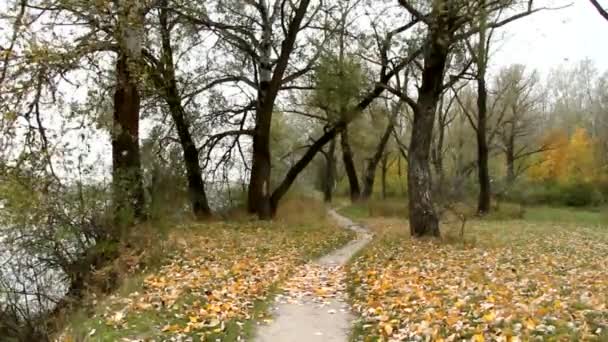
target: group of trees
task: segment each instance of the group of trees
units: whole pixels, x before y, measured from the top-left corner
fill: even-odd
[[[341,179],[347,182],[351,201],[369,200],[380,180],[383,194],[399,192],[386,184],[401,184],[408,197],[411,234],[416,237],[440,235],[437,201],[464,185],[473,171],[477,171],[479,214],[489,212],[494,183],[491,163],[502,154],[509,183],[532,167],[534,157],[556,147],[552,143],[542,144],[540,125],[567,117],[547,113],[572,112],[566,85],[543,90],[537,74],[516,64],[493,75],[489,70],[497,29],[544,9],[529,0],[454,0],[369,2],[364,0],[311,1],[263,0],[182,1],[178,0],[10,0],[1,8],[4,31],[0,43],[0,130],[0,184],[5,190],[0,200],[8,214],[0,217],[3,227],[25,227],[21,233],[43,228],[57,245],[37,245],[34,255],[57,254],[71,285],[82,285],[82,274],[72,269],[79,256],[102,241],[119,242],[128,228],[155,215],[151,206],[164,197],[179,211],[182,206],[166,193],[184,194],[191,212],[198,218],[210,217],[220,194],[244,198],[247,210],[261,219],[272,219],[282,199],[294,184],[316,178],[328,202]],[[29,206],[22,198],[28,192],[63,200],[69,197],[74,205],[58,214],[56,205]],[[606,134],[600,114],[587,130],[594,137]],[[102,166],[111,154],[111,171]],[[606,11],[595,1],[590,0],[604,16]],[[595,101],[597,111],[603,111],[601,100]],[[30,214],[43,208],[47,212],[39,216]],[[111,220],[98,221],[107,212]],[[170,180],[173,186],[159,186]]]

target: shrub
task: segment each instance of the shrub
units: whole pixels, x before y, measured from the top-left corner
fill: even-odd
[[[576,207],[591,206],[596,206],[604,203],[604,197],[602,193],[594,183],[572,182],[565,184],[561,184],[553,182],[535,183],[524,182],[513,186],[505,192],[502,199],[511,202],[515,202],[527,205],[560,205]]]

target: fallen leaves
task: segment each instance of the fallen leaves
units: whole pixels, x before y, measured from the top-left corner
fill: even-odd
[[[362,336],[372,339],[399,340],[488,341],[517,341],[535,339],[549,339],[606,340],[608,324],[608,246],[606,236],[602,238],[583,230],[556,228],[554,234],[536,234],[545,230],[532,224],[517,221],[523,232],[516,243],[492,247],[482,246],[470,248],[429,241],[414,241],[392,235],[381,238],[349,267],[349,280],[353,288],[353,306],[361,315]],[[514,223],[502,222],[492,225],[506,225]],[[479,238],[484,239],[482,228]]]
[[[287,227],[279,223],[218,223],[211,225],[203,225],[177,232],[171,237],[179,247],[171,258],[157,271],[144,278],[141,288],[125,296],[110,297],[104,304],[105,308],[100,315],[104,326],[96,331],[111,330],[113,335],[125,338],[138,338],[142,336],[162,336],[162,340],[180,340],[188,335],[203,340],[207,335],[219,339],[231,323],[237,329],[243,329],[243,322],[259,318],[253,316],[255,303],[267,300],[275,286],[311,257],[343,244],[352,238],[353,234],[324,221],[308,227]],[[332,293],[333,277],[327,274],[324,290],[328,296]],[[145,316],[145,321],[138,326]]]

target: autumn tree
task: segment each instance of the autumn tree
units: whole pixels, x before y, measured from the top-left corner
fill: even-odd
[[[446,87],[451,86],[457,77],[445,82],[445,73],[449,54],[456,44],[479,32],[480,28],[476,19],[483,15],[488,17],[486,29],[496,28],[537,11],[530,0],[525,6],[525,10],[505,18],[500,18],[504,9],[519,5],[514,2],[499,3],[480,1],[433,1],[429,7],[416,5],[406,0],[399,0],[400,5],[408,12],[417,18],[425,25],[426,31],[420,84],[416,100],[405,92],[391,91],[403,99],[412,109],[414,115],[408,159],[408,177],[410,228],[412,236],[418,237],[427,236],[440,236],[439,222],[432,196],[432,183],[430,165],[430,149],[437,105],[441,95]]]
[[[116,88],[114,98],[114,122],[112,134],[113,179],[114,204],[116,212],[124,212],[137,218],[142,218],[144,214],[144,195],[139,143],[139,127],[141,99],[139,82],[142,63],[142,53],[144,34],[144,9],[142,5],[124,0],[117,2],[117,25],[115,34],[118,47],[116,62]]]

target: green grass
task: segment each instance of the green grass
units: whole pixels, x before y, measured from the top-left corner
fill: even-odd
[[[203,338],[207,341],[227,341],[248,340],[252,337],[258,321],[268,317],[268,308],[276,293],[280,282],[298,265],[320,256],[345,244],[355,236],[353,232],[338,227],[327,219],[325,206],[321,203],[301,199],[288,201],[281,208],[274,222],[265,222],[249,219],[245,216],[232,220],[184,225],[173,228],[168,237],[175,249],[162,260],[159,269],[149,269],[146,273],[129,274],[122,281],[122,286],[110,296],[98,298],[66,318],[66,327],[57,341],[80,341],[163,340],[178,336],[177,332],[197,342]],[[208,322],[209,314],[196,315],[203,308],[212,313],[208,306],[219,303],[238,305],[240,312],[231,318],[222,318],[223,324],[220,329],[205,327],[183,331],[190,322]],[[166,305],[155,299],[159,293],[163,296],[178,287],[184,288],[174,305]],[[208,302],[206,293],[211,290],[218,291],[232,289],[228,297],[215,296]],[[125,308],[126,313],[118,325],[110,322],[110,318]],[[141,303],[141,298],[146,303],[157,303],[152,307],[140,307],[131,305]],[[193,276],[184,278],[187,283],[177,278],[184,274]],[[176,326],[175,330],[162,331],[164,327]]]
[[[369,211],[366,205],[359,203],[354,203],[356,204],[351,204],[340,209],[338,211],[340,214],[348,217],[352,219],[357,220],[368,218],[369,218]]]
[[[533,319],[534,324],[552,325],[555,333],[541,334],[533,328],[525,328],[518,334],[522,340],[573,341],[607,341],[608,334],[603,330],[597,335],[597,327],[604,326],[608,320],[608,314],[604,306],[608,299],[605,294],[606,260],[608,241],[608,227],[605,208],[585,209],[540,206],[526,207],[521,216],[518,205],[501,205],[502,211],[486,217],[468,219],[465,230],[465,241],[450,238],[459,232],[459,223],[442,222],[443,241],[410,239],[407,221],[399,218],[370,218],[365,223],[377,233],[374,241],[350,262],[348,274],[348,289],[352,303],[366,313],[371,308],[383,308],[377,318],[365,316],[356,322],[350,337],[351,341],[387,340],[378,317],[382,315],[396,322],[393,331],[398,327],[420,333],[420,322],[434,320],[429,325],[441,327],[436,332],[443,338],[455,334],[458,340],[470,338],[479,332],[484,332],[486,341],[493,339],[498,328],[503,333],[512,332],[515,325]],[[450,312],[458,312],[457,318],[475,329],[455,329],[446,319]],[[493,325],[487,325],[483,318],[486,313],[499,314],[509,311],[508,321],[490,319]],[[492,296],[493,309],[483,308],[490,292]],[[596,296],[590,301],[580,299],[586,293]],[[432,307],[437,316],[430,316],[426,307]],[[466,303],[459,307],[452,304],[462,299]],[[577,325],[574,329],[567,326],[571,321]],[[540,304],[539,298],[548,298],[546,303]],[[415,297],[415,302],[402,300]]]
[[[604,207],[596,208],[586,208],[576,209],[568,207],[535,206],[525,208],[524,220],[535,222],[549,222],[572,223],[595,226],[608,224],[608,208]]]
[[[403,199],[369,199],[371,200],[354,203],[349,203],[345,206],[339,209],[339,212],[343,215],[355,220],[359,220],[376,217],[394,217],[407,218],[408,210],[407,202]]]

